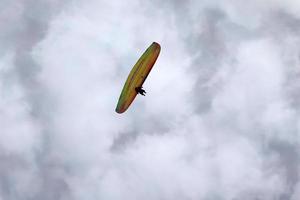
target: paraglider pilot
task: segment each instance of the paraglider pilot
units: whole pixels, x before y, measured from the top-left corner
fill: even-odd
[[[142,95],[145,96],[146,91],[140,86],[141,87],[136,87],[135,90],[137,93]]]

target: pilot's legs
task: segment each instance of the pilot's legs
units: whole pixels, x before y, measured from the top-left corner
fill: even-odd
[[[142,87],[136,87],[135,90],[137,93],[142,95],[145,96],[145,92],[146,94],[145,90],[142,89]]]

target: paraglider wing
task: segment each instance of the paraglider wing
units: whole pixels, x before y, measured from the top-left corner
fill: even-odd
[[[156,61],[158,56],[160,52],[160,46],[157,42],[153,42],[139,59],[132,69],[127,79],[123,88],[117,104],[116,111],[118,113],[124,113],[136,97],[137,93],[135,88],[140,87],[142,86],[147,77]]]

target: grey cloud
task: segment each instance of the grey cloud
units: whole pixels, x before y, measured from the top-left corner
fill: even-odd
[[[214,200],[241,199],[297,199],[299,194],[299,83],[299,17],[296,12],[300,7],[291,1],[284,3],[274,0],[248,2],[247,10],[241,9],[245,6],[238,1],[151,1],[145,2],[134,0],[129,3],[118,1],[75,1],[64,3],[60,1],[28,1],[5,1],[1,2],[0,25],[1,29],[0,66],[0,148],[0,197],[4,199],[200,199]],[[121,86],[135,60],[152,41],[160,42],[163,50],[145,85],[148,92],[146,98],[138,97],[126,114],[117,115],[114,110]]]
[[[46,36],[52,17],[61,11],[63,4],[58,1],[34,1],[28,0],[24,1],[12,1],[2,2],[0,18],[2,32],[0,38],[1,44],[4,44],[1,49],[2,55],[13,53],[13,62],[8,73],[4,74],[1,83],[6,85],[9,90],[16,85],[22,92],[22,96],[15,106],[25,107],[27,120],[29,124],[38,128],[24,132],[27,139],[23,140],[20,134],[22,130],[21,128],[7,132],[9,129],[5,130],[4,126],[19,126],[18,119],[17,115],[11,125],[7,124],[2,124],[2,138],[3,142],[9,142],[5,137],[6,134],[11,134],[13,139],[22,141],[32,140],[31,153],[30,157],[24,157],[23,152],[19,152],[12,148],[8,154],[4,152],[8,151],[4,148],[2,152],[9,155],[2,159],[2,163],[8,167],[4,171],[3,167],[0,172],[3,182],[2,187],[2,198],[7,199],[63,199],[62,195],[67,195],[67,189],[63,187],[63,178],[59,176],[55,178],[55,173],[52,172],[54,168],[43,164],[45,157],[47,157],[52,148],[49,144],[51,131],[50,123],[51,109],[51,97],[47,94],[47,90],[38,79],[38,75],[42,67],[37,64],[32,57],[31,52],[34,47]],[[27,182],[22,177],[23,174],[31,179]],[[20,175],[15,177],[12,174],[19,171]],[[1,117],[8,118],[5,111]],[[54,159],[50,164],[52,165],[58,162]],[[8,98],[5,94],[0,97],[4,99]],[[1,105],[2,109],[6,110],[5,105]],[[19,184],[25,188],[18,189]],[[15,159],[20,162],[14,162]],[[35,166],[38,169],[34,170]]]

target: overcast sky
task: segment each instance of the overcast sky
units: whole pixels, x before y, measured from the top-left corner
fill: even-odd
[[[133,0],[129,1],[117,0],[67,0],[0,0],[0,200],[121,200],[125,199],[166,200],[300,200],[300,0],[255,0],[251,1],[229,0]],[[146,98],[140,95],[124,114],[116,114],[115,108],[124,83],[130,70],[140,56],[153,41],[160,43],[161,53],[144,86],[147,92]]]

